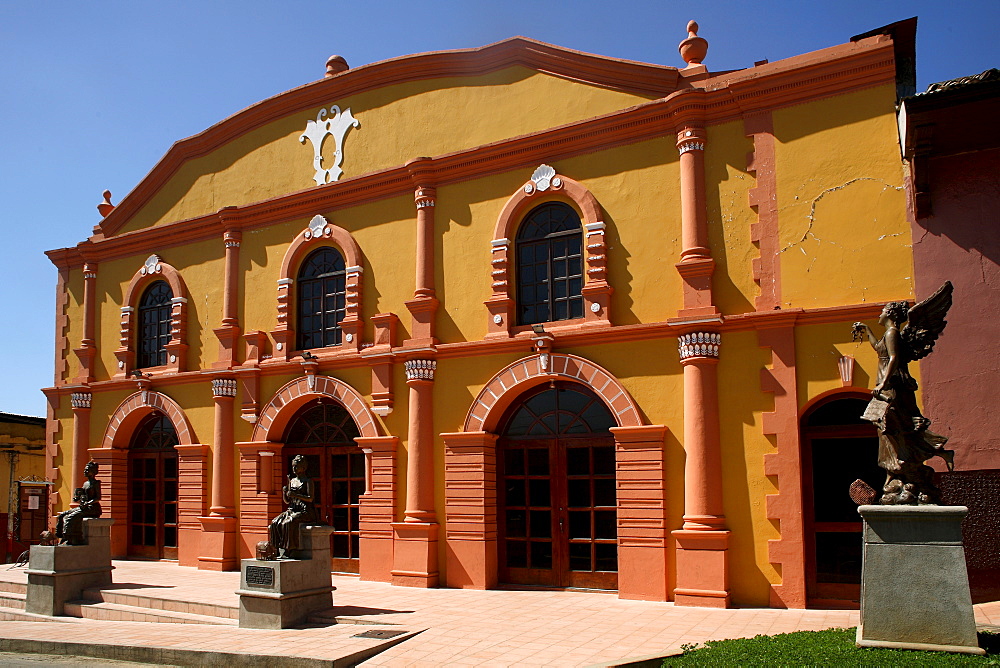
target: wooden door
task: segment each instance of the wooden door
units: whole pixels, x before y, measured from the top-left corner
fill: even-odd
[[[880,494],[886,474],[877,464],[878,440],[874,426],[859,419],[867,401],[861,397],[841,399],[820,406],[807,417],[803,432],[804,495],[806,539],[807,595],[813,605],[856,604],[860,598],[863,525],[855,504],[849,497],[849,487],[857,479],[864,480]]]
[[[617,589],[617,525],[614,440],[607,429],[614,421],[598,398],[573,387],[556,386],[534,394],[514,409],[504,436],[499,442],[498,483],[499,565],[501,581],[514,584],[605,589]],[[549,431],[548,438],[535,437]]]
[[[128,554],[153,559],[176,559],[178,543],[178,459],[174,446],[178,443],[175,428],[164,414],[153,413],[141,422],[130,443],[128,459]]]
[[[156,451],[131,451],[129,459],[129,482],[130,488],[129,511],[129,554],[154,559],[176,559],[178,532],[177,516],[178,464],[176,452],[172,449]]]
[[[352,441],[359,433],[351,417],[341,405],[327,402],[308,405],[291,421],[283,453],[285,476],[290,472],[292,459],[299,454],[305,455],[308,465],[308,476],[314,480],[316,492],[316,511],[318,520],[333,527],[335,531],[331,535],[331,569],[336,572],[359,573],[359,500],[366,488],[366,469],[364,452]]]

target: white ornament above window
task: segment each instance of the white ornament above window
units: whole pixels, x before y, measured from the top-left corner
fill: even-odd
[[[148,257],[140,271],[141,275],[157,273],[161,271],[160,258],[155,254]]]
[[[328,114],[327,109],[320,109],[315,120],[307,120],[306,129],[299,138],[300,143],[304,144],[307,139],[312,143],[314,152],[313,165],[315,170],[314,181],[319,185],[338,180],[343,172],[341,166],[343,159],[343,144],[347,131],[352,127],[360,127],[360,122],[352,116],[350,107],[342,112],[338,105],[332,105],[329,110],[333,117],[326,118]],[[334,137],[335,147],[332,162],[328,168],[324,168],[324,159],[322,151],[324,141],[328,135]]]
[[[553,180],[557,171],[552,167],[543,163],[532,173],[531,181],[535,184],[535,188],[539,191],[544,191],[548,190],[550,186],[555,185],[558,187],[559,183],[554,183]]]

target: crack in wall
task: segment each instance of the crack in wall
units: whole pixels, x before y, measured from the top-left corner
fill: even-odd
[[[837,192],[857,183],[867,181],[882,183],[883,191],[888,190],[903,191],[905,187],[891,185],[882,180],[871,177],[857,177],[839,185],[826,189],[813,199],[810,204],[810,211],[806,218],[808,222],[807,228],[800,239],[789,243],[777,252],[782,253],[793,248],[797,247],[811,237],[823,243],[812,231],[818,203],[830,193]],[[879,240],[904,234],[900,232],[895,234],[883,235]],[[836,245],[836,242],[829,241],[825,243]],[[807,254],[805,249],[800,248],[803,254]]]

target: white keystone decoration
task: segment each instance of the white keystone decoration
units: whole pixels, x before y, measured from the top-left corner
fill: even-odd
[[[327,118],[328,113],[326,108],[320,109],[315,121],[311,120],[307,121],[306,129],[299,138],[300,143],[304,144],[307,139],[312,143],[314,151],[313,165],[316,171],[313,178],[317,185],[322,185],[339,179],[343,172],[341,166],[343,159],[343,144],[347,131],[352,127],[360,127],[360,122],[352,116],[350,107],[342,112],[338,105],[332,105],[329,110],[333,117]],[[327,136],[333,136],[335,144],[335,150],[331,166],[325,169],[322,151],[324,141]]]

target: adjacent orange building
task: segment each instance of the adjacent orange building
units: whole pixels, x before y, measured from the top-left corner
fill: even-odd
[[[850,341],[851,322],[874,318],[885,301],[913,298],[913,266],[895,113],[898,92],[911,85],[913,23],[904,22],[831,48],[738,71],[711,73],[696,24],[680,47],[685,68],[621,61],[518,38],[476,49],[414,55],[355,68],[331,57],[324,78],[260,102],[177,144],[121,202],[100,204],[103,219],[86,241],[48,254],[58,269],[56,384],[47,390],[52,512],[66,508],[88,458],[100,462],[115,554],[168,559],[205,569],[234,569],[265,536],[292,456],[304,454],[319,485],[318,512],[334,528],[332,569],[403,586],[490,588],[501,584],[616,589],[621,597],[707,606],[738,604],[798,607],[856,596],[861,541],[845,486],[874,467],[872,428],[857,418],[877,366],[873,351]]]

